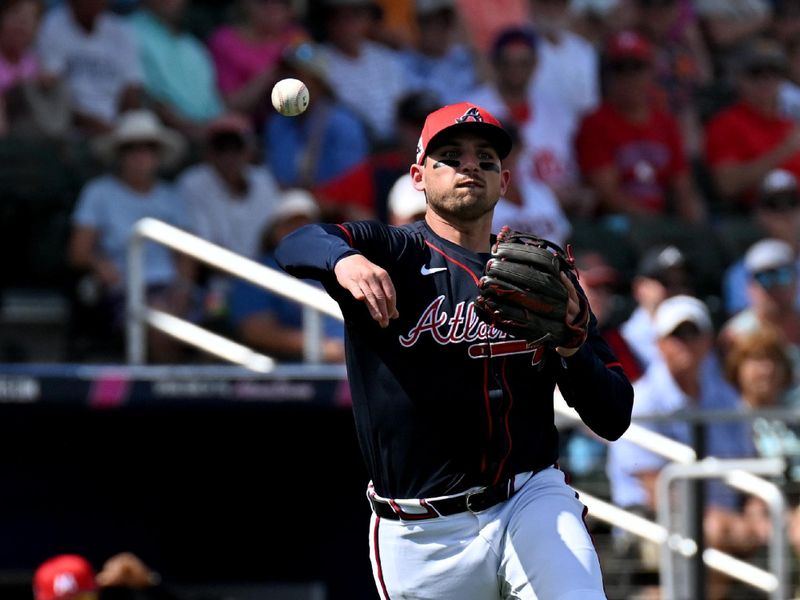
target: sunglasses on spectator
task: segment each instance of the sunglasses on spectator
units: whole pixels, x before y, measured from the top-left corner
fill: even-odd
[[[669,334],[669,336],[685,342],[693,341],[701,337],[703,333],[696,324],[687,321],[680,324]]]
[[[135,141],[133,142],[127,142],[120,145],[118,149],[122,152],[126,152],[138,150],[148,150],[154,152],[158,152],[162,149],[159,143],[152,141]]]
[[[795,281],[797,273],[793,264],[781,267],[760,271],[753,274],[753,278],[759,285],[765,289],[771,289],[777,287],[782,287],[790,285]]]
[[[216,153],[237,152],[242,152],[246,147],[245,141],[243,139],[240,134],[229,132],[214,135],[209,143],[210,148]]]
[[[783,193],[775,193],[764,196],[760,203],[762,208],[773,211],[783,211],[795,209],[800,205],[800,195],[792,192],[785,192]]]
[[[637,60],[618,60],[609,62],[608,67],[609,70],[615,73],[621,74],[630,73],[638,73],[643,71],[648,67],[647,63]]]

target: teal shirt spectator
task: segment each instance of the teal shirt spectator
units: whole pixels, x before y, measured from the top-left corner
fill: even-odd
[[[212,119],[223,112],[223,104],[217,88],[215,70],[210,54],[202,43],[189,33],[172,31],[145,8],[137,11],[128,18],[135,35],[144,74],[144,87],[153,98],[170,106],[183,117],[200,122]]]
[[[169,184],[158,182],[148,194],[141,194],[124,185],[116,177],[105,175],[90,181],[81,192],[72,219],[73,225],[95,229],[98,233],[98,243],[103,254],[113,262],[124,279],[127,269],[127,244],[135,223],[145,217],[152,217],[181,228],[187,229],[186,211],[179,197]],[[162,245],[149,242],[145,245],[144,268],[145,282],[147,286],[167,284],[174,281],[177,276],[172,252]]]

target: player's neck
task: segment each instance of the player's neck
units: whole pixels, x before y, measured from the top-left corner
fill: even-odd
[[[489,252],[492,220],[492,212],[488,213],[478,220],[467,223],[452,222],[445,219],[433,211],[428,209],[425,219],[429,227],[440,237],[474,252]]]

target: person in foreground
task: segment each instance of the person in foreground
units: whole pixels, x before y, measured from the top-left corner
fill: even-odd
[[[486,280],[498,281],[497,266],[507,264],[496,250],[515,235],[506,231],[499,242],[490,234],[494,206],[507,187],[511,173],[501,165],[511,148],[510,138],[495,117],[479,106],[463,103],[444,107],[428,114],[410,173],[415,187],[427,196],[425,220],[397,227],[371,222],[308,225],[287,236],[277,248],[276,260],[291,275],[319,279],[340,305],[345,317],[347,362],[357,433],[371,481],[366,492],[371,506],[370,556],[378,592],[385,599],[403,597],[469,600],[496,598],[582,600],[605,599],[599,560],[582,518],[585,508],[558,468],[558,433],[554,424],[553,395],[555,384],[592,430],[609,441],[619,438],[629,426],[633,391],[614,355],[596,331],[596,322],[574,275],[560,274],[563,295],[562,320],[577,333],[560,345],[512,336],[509,331],[525,331],[524,325],[510,328],[498,295],[490,295]]]

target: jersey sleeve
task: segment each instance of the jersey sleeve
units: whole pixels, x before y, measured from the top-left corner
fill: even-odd
[[[323,280],[332,273],[335,266],[342,258],[354,254],[362,254],[371,261],[388,270],[402,255],[408,246],[410,235],[400,228],[389,226],[376,221],[361,221],[341,224],[316,224],[304,226],[284,238],[278,246],[275,256],[280,266],[289,273],[297,277]]]
[[[589,333],[586,341],[574,355],[562,359],[562,368],[557,377],[557,383],[566,403],[576,409],[584,423],[598,435],[608,440],[616,440],[626,431],[630,423],[633,404],[633,389],[620,363],[598,331],[596,319],[592,313],[590,317]]]

